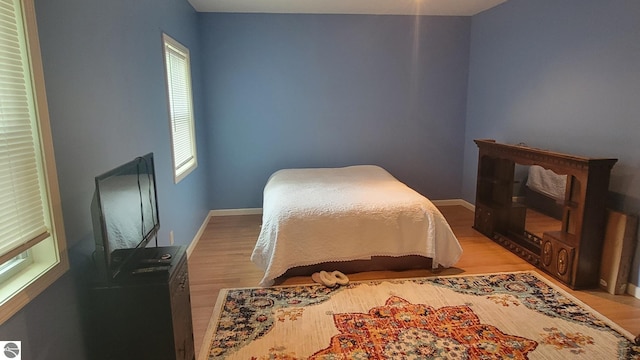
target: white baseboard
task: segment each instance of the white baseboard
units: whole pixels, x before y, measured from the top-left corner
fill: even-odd
[[[475,206],[465,200],[461,199],[448,199],[444,200],[431,200],[434,205],[439,206],[456,206],[454,205],[462,206],[472,211],[475,211]]]
[[[210,210],[203,222],[198,231],[191,242],[186,251],[188,259],[190,257],[194,249],[198,243],[204,231],[210,220],[214,216],[222,216],[243,215],[247,215],[262,214],[262,208],[246,208],[244,209],[230,209]]]
[[[262,214],[262,208],[244,208],[240,209],[228,209],[210,210],[207,216],[191,243],[187,249],[187,256],[190,256],[198,242],[211,217],[216,216],[250,215]],[[446,199],[444,200],[432,200],[432,203],[437,206],[462,206],[474,212],[476,206],[462,199]],[[628,282],[627,287],[627,293],[636,298],[640,299],[640,287],[634,285]]]
[[[209,212],[205,218],[197,233],[195,235],[191,242],[187,248],[186,253],[187,251],[187,259],[190,257],[193,251],[200,239],[205,229],[208,224],[211,217],[211,212]]]
[[[262,214],[262,208],[242,208],[238,209],[226,209],[210,210],[207,216],[204,220],[201,226],[191,242],[187,249],[187,256],[189,257],[198,243],[211,217],[216,216],[254,215]],[[437,200],[431,201],[437,206],[453,206],[457,205],[462,206],[474,212],[475,206],[464,200],[460,199],[448,199],[446,200]]]
[[[226,209],[210,210],[208,217],[217,216],[224,216],[247,215],[251,215],[262,214],[262,208],[241,208],[237,209]],[[462,206],[470,210],[475,210],[475,206],[464,200],[460,199],[447,199],[443,200],[432,200],[432,203],[437,206],[453,206],[457,205]],[[205,220],[208,221],[209,217]]]
[[[242,208],[240,209],[228,209],[210,210],[209,216],[223,216],[244,215],[251,215],[262,214],[262,208]]]
[[[640,287],[637,286],[630,283],[628,283],[627,286],[627,293],[630,295],[635,297],[636,298],[640,299]]]

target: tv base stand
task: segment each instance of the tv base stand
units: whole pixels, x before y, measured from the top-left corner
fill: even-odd
[[[93,284],[88,290],[89,321],[88,325],[91,329],[89,336],[89,358],[111,360],[135,359],[174,360],[191,360],[195,359],[187,261],[185,247],[153,247],[136,250],[141,253],[131,266],[124,270],[111,282],[104,284]],[[158,265],[146,260],[152,258],[152,254],[170,254],[170,263],[161,265],[166,268],[156,270]],[[134,273],[135,269],[143,269],[154,267],[154,271]]]

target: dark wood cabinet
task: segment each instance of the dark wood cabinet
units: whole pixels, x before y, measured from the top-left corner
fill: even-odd
[[[475,140],[479,151],[474,228],[520,256],[573,288],[590,288],[597,287],[605,226],[605,206],[611,169],[618,159],[588,158],[565,154],[517,145],[500,144],[492,140]],[[514,169],[516,164],[527,165],[538,165],[567,176],[564,198],[562,202],[562,217],[560,229],[556,231],[546,231],[540,236],[528,232],[525,227],[526,217],[526,208],[514,200]]]
[[[195,359],[187,261],[185,247],[157,247],[141,249],[130,267],[108,284],[93,284],[88,290],[88,306],[90,310],[90,317],[89,351],[91,359],[119,359],[190,360]],[[160,265],[151,263],[150,259],[157,259],[166,254],[171,254],[170,264],[160,264],[168,268],[162,270],[136,274],[132,273],[134,269]]]

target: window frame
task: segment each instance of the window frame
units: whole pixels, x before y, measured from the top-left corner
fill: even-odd
[[[193,108],[193,97],[190,56],[190,52],[188,48],[167,34],[162,32],[164,70],[165,68],[165,80],[167,95],[167,103],[169,118],[169,126],[171,143],[174,183],[178,183],[197,168],[198,163],[197,158],[195,127],[195,118]],[[169,51],[179,55],[185,63],[184,75],[184,79],[186,83],[186,94],[181,94],[186,97],[186,104],[181,104],[187,112],[186,116],[189,127],[178,135],[174,129],[176,128],[176,117],[174,111],[175,106],[172,95],[175,90],[172,85],[172,77],[170,73]],[[188,146],[190,154],[190,158],[182,163],[177,160],[177,155],[180,138],[185,136],[184,131],[188,132]]]
[[[26,268],[33,263],[33,256],[31,253],[31,249],[29,249],[8,260],[0,265],[0,284],[10,279]]]
[[[30,83],[33,102],[35,121],[37,128],[33,129],[34,135],[40,143],[35,145],[42,168],[40,181],[43,181],[45,190],[43,194],[43,201],[46,211],[45,216],[49,217],[49,236],[40,241],[36,242],[26,250],[28,260],[22,269],[18,269],[0,284],[0,291],[3,295],[0,301],[0,325],[5,322],[63,275],[69,268],[69,263],[63,221],[61,203],[48,109],[34,4],[32,0],[15,0],[16,6],[20,6],[27,56],[26,60],[31,74],[27,79]],[[6,262],[15,261],[20,255]]]

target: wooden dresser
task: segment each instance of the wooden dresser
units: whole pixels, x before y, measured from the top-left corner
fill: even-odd
[[[195,356],[187,258],[185,246],[172,246],[139,249],[140,260],[157,258],[157,254],[164,253],[172,255],[168,269],[134,274],[130,271],[123,271],[112,283],[97,283],[89,288],[89,330],[87,335],[89,355],[90,359],[118,360],[137,359],[172,360],[194,360]],[[146,265],[151,268],[156,265]]]
[[[618,159],[587,158],[522,146],[497,143],[493,140],[475,140],[479,151],[474,228],[518,255],[527,261],[552,275],[572,288],[592,288],[598,285],[600,263],[605,226],[605,208],[611,169]],[[527,232],[525,226],[527,209],[520,203],[514,200],[514,174],[515,164],[528,165],[539,165],[556,173],[567,175],[566,192],[562,203],[563,211],[561,227],[556,231],[546,231],[540,236]]]

